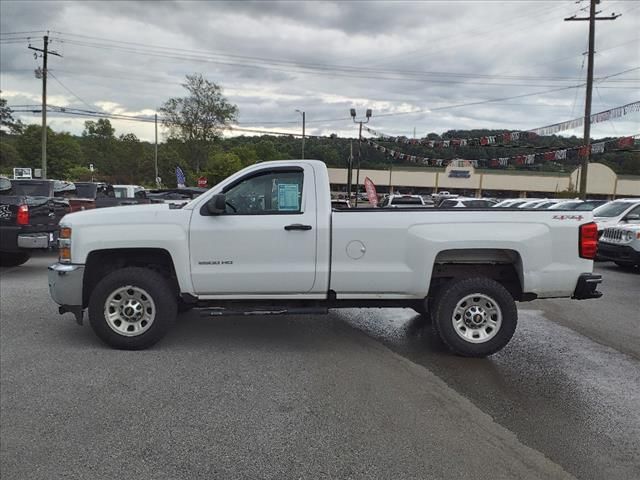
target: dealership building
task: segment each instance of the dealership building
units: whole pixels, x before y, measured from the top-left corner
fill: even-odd
[[[451,164],[440,169],[432,168],[424,168],[381,170],[361,169],[359,175],[360,192],[364,192],[364,181],[367,176],[375,184],[378,193],[387,193],[391,191],[395,193],[429,194],[445,191],[455,194],[473,197],[519,197],[552,198],[561,192],[578,190],[581,171],[580,167],[569,173],[478,169],[465,160],[454,160]],[[587,194],[591,198],[611,199],[625,197],[640,197],[640,176],[631,176],[619,175],[606,165],[592,162],[588,167],[587,182]],[[333,193],[346,192],[348,169],[329,168],[329,177]],[[357,172],[354,167],[352,184],[355,192]]]

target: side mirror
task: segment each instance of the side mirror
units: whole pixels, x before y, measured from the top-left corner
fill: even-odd
[[[220,215],[225,213],[226,209],[226,199],[225,194],[216,194],[209,199],[206,204],[207,211],[211,215]]]
[[[640,221],[640,214],[630,213],[623,219],[628,222],[632,221]]]

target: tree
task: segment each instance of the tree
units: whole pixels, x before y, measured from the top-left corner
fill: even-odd
[[[7,106],[7,100],[0,97],[0,132],[7,128],[11,134],[20,134],[24,127],[23,123],[19,120],[15,120],[12,115],[13,112],[11,108]]]
[[[76,138],[70,134],[65,132],[61,133],[55,133],[47,126],[48,147],[47,152],[48,177],[53,178],[66,178],[68,170],[73,167],[84,163],[84,155]],[[18,139],[17,146],[17,150],[24,161],[23,167],[40,168],[41,162],[41,137],[42,127],[39,125],[28,125]]]
[[[85,121],[85,128],[82,134],[82,141],[81,145],[87,162],[94,164],[97,169],[107,175],[113,175],[117,173],[117,168],[114,164],[116,143],[115,130],[108,119],[100,119],[96,122],[92,121]]]
[[[0,172],[8,173],[11,172],[14,167],[18,167],[22,166],[22,159],[20,155],[14,146],[6,142],[0,142]]]
[[[207,169],[206,174],[210,185],[214,185],[241,169],[243,167],[242,162],[239,156],[231,152],[224,153],[223,152],[212,154],[207,163]]]
[[[180,139],[187,145],[190,159],[195,170],[199,172],[201,163],[205,162],[208,157],[210,145],[221,136],[222,127],[237,119],[238,107],[229,103],[222,93],[220,86],[206,79],[200,74],[186,75],[186,83],[182,84],[189,94],[185,97],[179,98],[171,98],[159,108],[164,117],[162,123],[168,129],[170,138]]]

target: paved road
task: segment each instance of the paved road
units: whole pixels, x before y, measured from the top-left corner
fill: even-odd
[[[447,354],[431,334],[429,326],[409,310],[348,310],[321,317],[245,318],[202,319],[193,313],[182,316],[171,334],[155,348],[144,352],[119,352],[100,345],[89,328],[76,326],[71,315],[59,316],[47,294],[44,268],[52,257],[37,257],[22,267],[0,270],[0,467],[3,479],[100,478],[438,478],[640,478],[640,455],[635,444],[640,436],[640,367],[638,359],[605,345],[626,344],[603,334],[601,344],[553,321],[550,302],[523,305],[518,333],[508,348],[488,360],[461,359]],[[607,273],[621,290],[635,285],[638,278],[613,270]]]

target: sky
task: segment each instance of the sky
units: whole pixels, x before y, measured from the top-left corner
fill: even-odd
[[[44,35],[49,32],[50,48],[62,56],[49,55],[48,105],[117,114],[152,116],[167,99],[184,95],[185,74],[199,73],[222,87],[227,99],[239,107],[238,127],[300,134],[302,126],[301,110],[306,114],[306,134],[357,137],[357,128],[348,113],[354,107],[360,120],[368,107],[373,110],[370,127],[388,134],[423,137],[430,132],[441,133],[453,129],[480,129],[527,130],[584,116],[588,21],[564,22],[564,17],[589,15],[587,0],[415,1],[295,1],[196,2],[68,1],[0,1],[0,89],[9,106],[40,105],[42,82],[33,73],[43,62],[28,45],[42,49]],[[592,113],[640,100],[640,0],[601,0],[599,16],[623,14],[614,21],[596,21],[596,49]],[[640,112],[592,126],[592,138],[640,134]],[[154,124],[114,119],[116,134],[133,133],[143,140],[154,140]],[[80,134],[87,118],[50,113],[48,123],[54,130]],[[14,114],[24,122],[40,124],[40,114]],[[582,136],[581,127],[562,134]],[[464,104],[497,100],[475,105]]]

